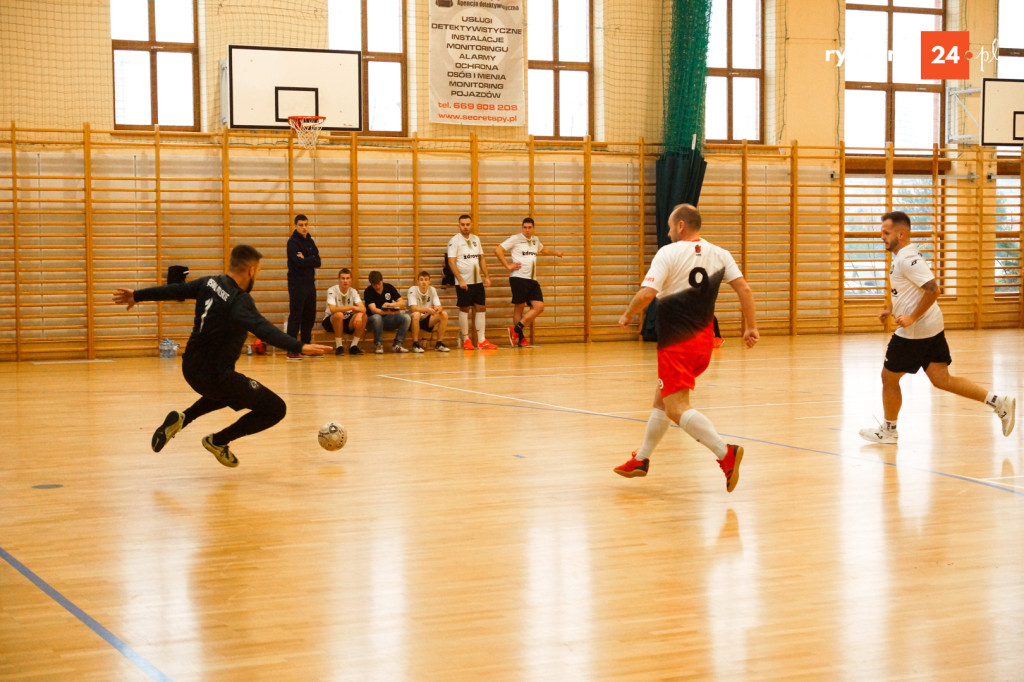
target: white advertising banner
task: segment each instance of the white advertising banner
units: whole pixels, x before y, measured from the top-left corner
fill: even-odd
[[[429,20],[430,122],[463,125],[526,126],[524,70],[524,27],[522,0],[430,0]]]

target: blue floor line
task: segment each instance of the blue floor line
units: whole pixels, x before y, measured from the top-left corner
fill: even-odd
[[[72,602],[0,546],[0,556],[48,596],[59,604],[128,659],[153,680],[164,682],[172,680],[126,643]]]

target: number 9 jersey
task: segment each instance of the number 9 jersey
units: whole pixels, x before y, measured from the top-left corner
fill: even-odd
[[[730,252],[703,239],[689,241],[678,241],[664,246],[657,252],[641,285],[657,291],[658,302],[656,327],[659,348],[665,348],[690,339],[712,323],[718,293],[722,281],[730,282],[743,276]]]

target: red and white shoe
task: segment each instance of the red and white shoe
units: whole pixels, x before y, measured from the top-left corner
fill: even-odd
[[[718,460],[719,465],[726,477],[726,482],[727,492],[732,492],[738,481],[738,477],[739,467],[742,460],[744,451],[742,446],[729,444],[727,447],[727,454],[724,459]]]
[[[488,341],[484,339],[477,344],[478,349],[497,349],[499,346],[492,344]]]
[[[649,459],[645,459],[641,460],[636,458],[636,451],[634,451],[630,459],[623,464],[613,469],[614,472],[624,477],[642,477],[647,475],[649,467]]]

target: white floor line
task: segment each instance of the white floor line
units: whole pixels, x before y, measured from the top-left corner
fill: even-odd
[[[404,378],[392,375],[378,375],[382,378],[391,379],[413,383],[449,390],[467,393],[499,399],[514,401],[556,409],[584,414],[599,416],[610,416],[609,413],[591,411],[559,405],[530,400],[498,394],[489,393],[439,384],[423,381]]]
[[[456,377],[451,377],[446,380],[457,381],[486,380],[517,379],[541,377],[582,376],[602,376],[616,374],[625,374],[648,373],[649,369],[641,369],[639,370],[633,370],[610,372],[567,372],[546,374],[542,373],[514,374],[492,374]],[[401,375],[381,375],[384,376],[396,377]]]
[[[36,365],[46,365],[69,364],[82,364],[105,363],[115,362],[111,359],[86,359],[82,360],[65,360],[43,361],[32,361],[31,364]]]
[[[1016,485],[998,482],[999,479],[984,478],[979,478],[967,476],[961,476],[961,478],[981,483],[990,483],[1005,488],[1024,490],[1024,485]]]
[[[740,405],[705,406],[698,408],[702,411],[709,410],[727,409],[731,410],[743,408],[766,407],[803,405],[818,404],[841,403],[845,401],[839,400],[832,400],[828,401],[802,401],[774,403],[764,403]]]
[[[537,371],[552,370],[581,369],[598,369],[606,367],[634,367],[655,368],[654,363],[648,362],[642,363],[631,363],[603,365],[567,366],[541,367],[531,368]],[[390,377],[445,375],[458,374],[479,373],[480,369],[467,369],[463,370],[397,373],[389,374]],[[504,369],[489,369],[487,376],[504,371],[522,371],[521,367]]]

